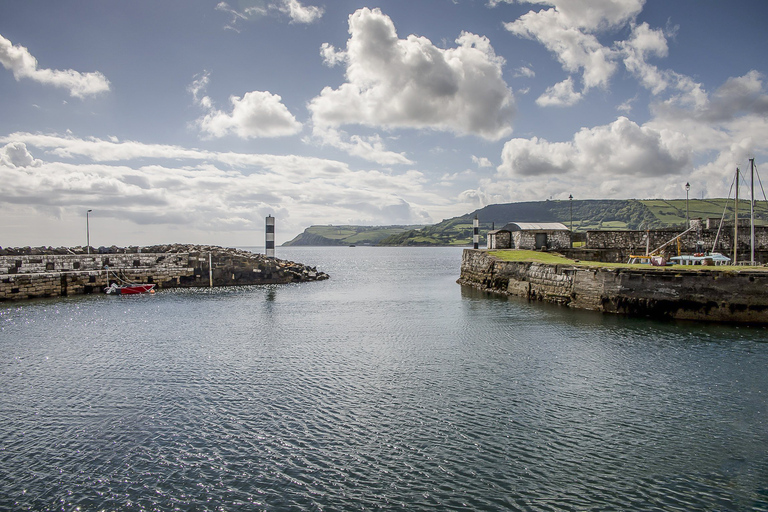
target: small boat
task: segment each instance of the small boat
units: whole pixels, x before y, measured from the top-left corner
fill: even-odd
[[[132,294],[151,293],[155,293],[155,284],[128,284],[120,285],[113,283],[104,289],[105,293],[110,294]]]
[[[721,254],[721,253],[714,252],[709,254],[698,253],[693,255],[683,255],[670,258],[671,261],[679,265],[694,265],[715,266],[728,265],[731,263],[731,259]]]

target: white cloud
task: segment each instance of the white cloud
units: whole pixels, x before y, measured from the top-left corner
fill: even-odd
[[[561,143],[551,143],[542,139],[513,139],[505,144],[502,154],[502,163],[498,169],[501,176],[537,176],[551,174],[576,174],[593,180],[602,177],[633,176],[639,177],[662,176],[681,173],[686,169],[690,170],[691,150],[684,137],[679,137],[676,133],[640,126],[624,117],[620,117],[609,125],[592,128],[584,128],[576,134],[571,142]]]
[[[412,35],[400,40],[391,19],[379,10],[364,8],[353,13],[349,19],[350,38],[345,52],[347,82],[336,89],[327,87],[308,104],[315,127],[321,130],[354,124],[387,129],[402,128],[432,129],[462,134],[474,134],[494,141],[511,133],[511,120],[515,111],[513,95],[502,78],[503,59],[496,56],[487,38],[463,32],[456,42],[458,46],[452,49],[440,49],[425,38]],[[326,45],[323,53],[326,62],[339,60],[328,57],[339,54]]]
[[[231,96],[232,111],[228,113],[215,109],[210,97],[203,95],[209,82],[209,74],[205,72],[186,89],[193,95],[194,102],[208,112],[196,121],[196,124],[206,136],[219,138],[232,134],[244,139],[264,137],[274,137],[295,135],[301,131],[302,126],[281,102],[282,98],[278,95],[263,91],[254,91],[246,93],[243,97]]]
[[[323,144],[329,145],[356,157],[383,165],[404,165],[414,163],[404,154],[387,150],[380,136],[376,134],[370,136],[350,135],[345,131],[326,126],[316,126],[313,131],[313,136]]]
[[[667,57],[668,49],[665,36],[661,30],[652,30],[647,23],[632,27],[632,34],[629,40],[620,42],[617,45],[623,55],[623,62],[628,71],[639,78],[642,85],[648,89],[654,94],[658,94],[665,90],[669,85],[670,74],[659,71],[657,67],[647,63],[647,59],[652,56],[661,57]]]
[[[608,125],[580,129],[569,142],[551,142],[534,137],[530,139],[516,138],[507,142],[503,148],[502,161],[493,179],[482,180],[476,190],[467,191],[465,196],[488,204],[518,200],[544,199],[551,196],[565,198],[571,193],[580,198],[631,197],[677,197],[680,193],[680,186],[687,181],[699,192],[712,196],[726,196],[736,166],[746,166],[748,157],[768,154],[768,89],[763,75],[754,70],[742,76],[730,78],[710,96],[695,82],[684,76],[667,72],[674,95],[669,99],[657,101],[652,110],[653,118],[641,126],[623,116]]]
[[[621,26],[638,15],[642,10],[645,0],[489,0],[489,6],[494,7],[500,3],[526,3],[546,5],[554,7],[562,16],[564,22],[570,26],[591,30],[595,30]]]
[[[280,8],[281,12],[287,13],[291,17],[292,22],[309,24],[321,18],[324,13],[324,9],[316,6],[304,6],[297,0],[285,0]]]
[[[582,94],[574,91],[572,78],[568,77],[567,79],[547,89],[545,93],[535,100],[538,105],[543,107],[548,106],[571,106],[582,100]]]
[[[337,50],[334,46],[327,43],[322,43],[320,52],[323,59],[323,63],[328,66],[331,67],[341,64],[345,62],[347,57],[345,52]]]
[[[478,167],[483,168],[488,168],[493,166],[493,165],[489,159],[485,157],[478,157],[472,154],[471,158],[472,160]]]
[[[12,142],[0,149],[0,164],[9,167],[38,167],[42,165],[42,161],[35,159],[28,151],[25,143],[21,142]]]
[[[230,21],[224,28],[239,32],[238,24],[253,19],[269,16],[278,16],[281,14],[287,15],[290,19],[290,23],[298,23],[309,24],[314,22],[321,18],[324,13],[324,9],[320,7],[303,5],[299,0],[277,0],[279,1],[252,3],[249,5],[241,6],[240,10],[234,8],[224,1],[219,2],[215,9],[230,15]]]
[[[564,69],[571,73],[581,72],[585,90],[595,87],[606,87],[610,78],[616,70],[613,51],[601,45],[596,36],[585,32],[579,27],[573,25],[569,19],[556,8],[537,12],[531,11],[510,23],[505,23],[505,28],[512,33],[521,37],[538,40],[559,59]]]
[[[176,234],[195,228],[198,237],[210,242],[211,234],[240,232],[252,236],[263,228],[263,217],[270,213],[279,216],[282,237],[293,236],[309,225],[318,223],[411,224],[433,222],[427,211],[434,207],[444,208],[450,201],[431,191],[423,174],[414,170],[397,173],[378,170],[353,170],[346,164],[338,161],[288,156],[205,152],[181,147],[38,134],[18,133],[0,138],[5,147],[0,150],[0,202],[3,206],[24,205],[46,215],[77,215],[85,204],[101,217],[144,226],[175,225]],[[43,161],[32,159],[26,147],[35,147],[46,152]],[[66,161],[76,156],[93,159],[93,164]],[[105,243],[126,243],[123,238]]]
[[[535,77],[535,73],[530,67],[526,66],[521,66],[515,70],[515,77],[520,77],[531,78]]]
[[[81,73],[72,69],[62,70],[42,69],[38,67],[38,61],[24,46],[14,45],[0,34],[0,62],[7,69],[13,72],[14,78],[18,81],[24,78],[46,85],[68,89],[71,96],[80,98],[105,92],[110,89],[110,83],[102,73],[98,72]]]
[[[262,91],[253,91],[245,94],[242,98],[235,96],[229,97],[233,107],[231,113],[222,112],[214,109],[197,121],[203,133],[219,138],[232,134],[244,139],[263,137],[274,137],[295,135],[301,131],[302,126],[281,102],[281,96]]]

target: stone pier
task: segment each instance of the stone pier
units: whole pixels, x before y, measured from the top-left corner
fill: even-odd
[[[689,267],[650,267],[646,269],[581,265],[575,262],[571,264],[548,264],[529,261],[504,261],[483,250],[464,249],[459,283],[490,292],[561,304],[572,308],[658,318],[768,324],[768,271],[759,269],[739,270],[720,270],[715,267],[696,269]]]
[[[112,282],[154,283],[157,289],[185,287],[230,286],[301,282],[327,279],[328,275],[314,268],[293,262],[271,258],[241,250],[211,246],[187,245],[170,245],[139,248],[108,248],[92,254],[76,253],[83,248],[67,249],[0,249],[0,301],[63,296],[100,292]]]

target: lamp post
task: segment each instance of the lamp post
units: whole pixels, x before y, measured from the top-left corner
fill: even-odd
[[[86,216],[87,236],[87,254],[90,254],[90,246],[89,225],[89,213],[93,211],[90,209],[86,211]]]
[[[570,214],[570,246],[572,249],[573,245],[573,217],[572,204],[573,198],[572,194],[569,194]]]
[[[689,209],[688,205],[689,195],[690,185],[688,182],[685,184],[686,196],[686,229],[690,228]]]

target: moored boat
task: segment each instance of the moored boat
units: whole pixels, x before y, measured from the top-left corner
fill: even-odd
[[[155,293],[155,284],[128,284],[120,285],[113,283],[104,289],[105,293],[110,294],[132,294],[151,293]]]

